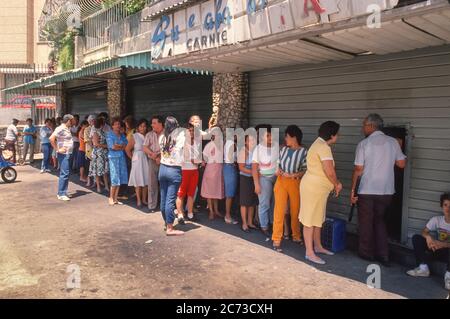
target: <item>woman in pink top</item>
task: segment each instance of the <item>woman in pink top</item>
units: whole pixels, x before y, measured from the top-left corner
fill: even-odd
[[[204,172],[201,189],[201,196],[207,199],[209,211],[209,219],[212,220],[216,216],[223,218],[225,217],[219,212],[218,204],[220,200],[224,198],[223,164],[223,145],[222,136],[218,127],[214,127],[211,132],[212,136],[211,140],[205,147],[203,154],[206,163],[206,167]]]

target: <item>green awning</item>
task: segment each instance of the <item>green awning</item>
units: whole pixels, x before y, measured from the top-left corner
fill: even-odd
[[[150,52],[146,52],[129,55],[119,56],[100,61],[75,69],[59,73],[13,87],[7,88],[3,90],[6,93],[21,93],[28,90],[36,89],[50,86],[67,81],[78,79],[85,77],[93,76],[99,73],[123,67],[124,68],[131,68],[155,71],[165,71],[205,75],[211,74],[207,71],[202,71],[191,69],[159,65],[151,63],[151,59]]]

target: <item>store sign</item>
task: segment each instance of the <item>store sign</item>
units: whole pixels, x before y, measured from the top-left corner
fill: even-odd
[[[382,10],[389,9],[397,5],[398,0],[287,0],[275,3],[275,0],[210,0],[200,4],[177,11],[169,15],[164,15],[158,20],[152,21],[151,31],[152,55],[153,60],[199,51],[256,39],[294,29],[303,28],[310,25],[321,24],[368,14],[368,6],[377,6]]]

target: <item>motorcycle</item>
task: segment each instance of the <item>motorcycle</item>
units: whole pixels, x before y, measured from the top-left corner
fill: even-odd
[[[16,180],[17,176],[17,171],[12,167],[16,165],[16,164],[6,160],[3,156],[3,150],[1,150],[0,155],[0,175],[1,177],[5,183],[12,183]]]

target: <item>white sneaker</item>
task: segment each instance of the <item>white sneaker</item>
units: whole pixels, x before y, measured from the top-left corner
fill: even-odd
[[[450,271],[448,271],[445,273],[444,280],[445,284],[445,288],[450,291]]]
[[[70,201],[70,198],[64,195],[63,196],[57,195],[57,199],[59,200],[66,201]]]
[[[407,271],[407,274],[414,277],[428,277],[430,276],[430,272],[428,268],[424,269],[425,268],[417,267],[417,268]]]
[[[50,169],[46,169],[45,172],[50,173],[52,172]]]
[[[41,175],[42,174],[46,171],[42,169],[43,170],[40,170]]]

